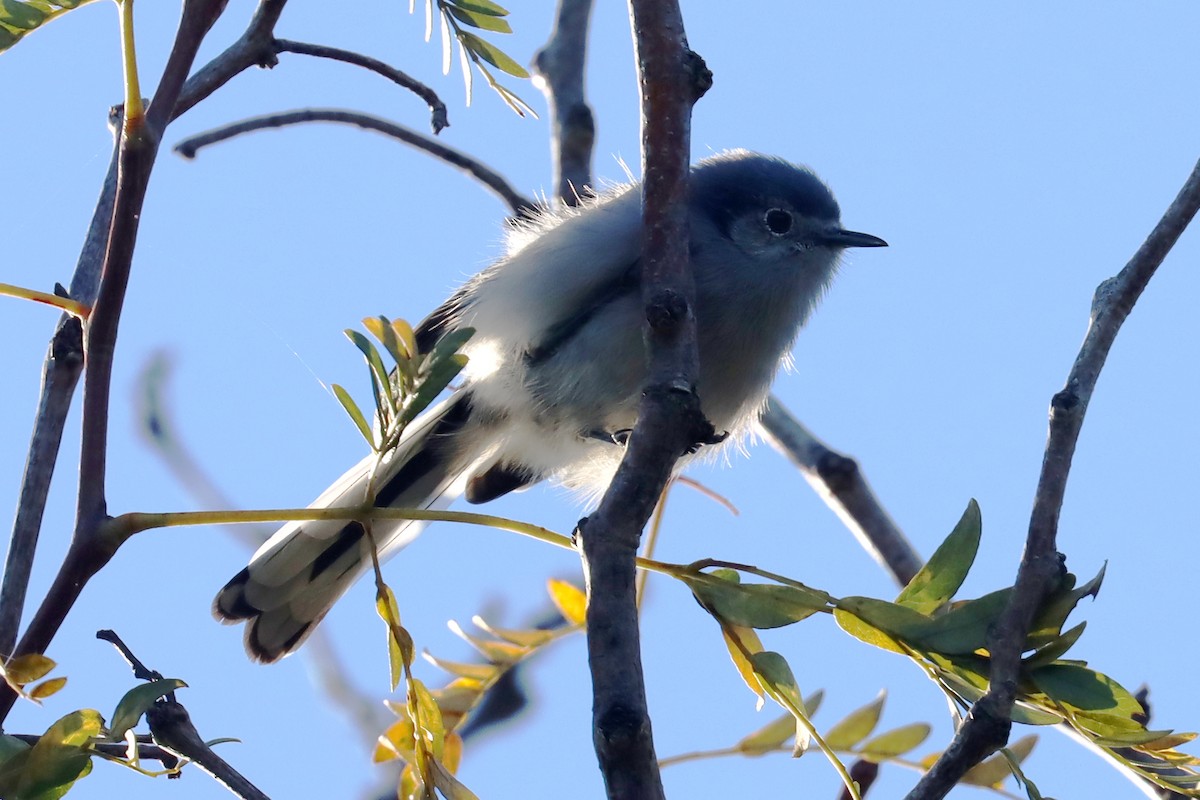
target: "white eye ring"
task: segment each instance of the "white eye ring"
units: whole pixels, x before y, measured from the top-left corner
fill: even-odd
[[[793,226],[793,216],[789,211],[779,208],[772,208],[766,212],[763,219],[764,223],[773,236],[782,236],[790,232]]]

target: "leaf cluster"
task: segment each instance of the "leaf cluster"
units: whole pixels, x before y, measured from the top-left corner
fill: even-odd
[[[466,93],[466,103],[470,105],[473,83],[472,63],[488,84],[514,112],[523,117],[528,113],[536,118],[536,112],[522,99],[498,81],[488,65],[518,79],[528,79],[529,72],[502,50],[468,29],[507,35],[513,31],[506,19],[508,11],[490,0],[425,0],[426,17],[425,40],[431,39],[435,12],[440,20],[443,74],[448,74],[453,60],[454,42],[458,42],[458,52]],[[414,11],[415,0],[410,0],[410,13]]]
[[[783,627],[819,612],[831,613],[841,628],[865,643],[909,657],[925,671],[957,708],[966,709],[987,692],[990,666],[989,636],[1012,595],[1011,586],[971,600],[953,600],[974,562],[982,532],[979,506],[972,500],[961,520],[933,556],[893,602],[866,597],[837,598],[794,581],[751,567],[730,568],[711,561],[692,564],[691,573],[678,575],[720,625],[735,666],[761,704],[767,695],[791,712],[797,726],[796,750],[802,753],[810,736],[830,755],[837,749],[817,736],[805,714],[798,687],[783,655],[764,650],[755,630]],[[1085,661],[1062,658],[1083,634],[1085,623],[1063,631],[1068,615],[1082,599],[1098,593],[1104,571],[1082,585],[1068,572],[1042,604],[1024,644],[1017,703],[1011,716],[1015,722],[1038,725],[1065,723],[1124,766],[1152,783],[1180,792],[1194,791],[1200,775],[1193,769],[1200,761],[1173,748],[1194,738],[1196,734],[1145,730],[1145,711],[1131,693],[1110,677],[1090,668]],[[772,584],[742,584],[743,571],[773,580]],[[722,567],[706,573],[700,569],[716,565]],[[1037,790],[1027,783],[1032,798]]]
[[[467,357],[458,352],[474,333],[472,328],[455,329],[443,336],[429,353],[421,355],[412,327],[404,320],[391,321],[384,316],[363,319],[363,325],[376,341],[353,329],[343,331],[362,353],[368,367],[374,403],[374,428],[346,389],[338,384],[331,385],[333,392],[373,451],[383,454],[395,447],[405,427],[441,393],[467,364]],[[394,365],[389,371],[382,354],[387,352]]]
[[[69,713],[55,722],[31,745],[19,738],[0,733],[0,796],[9,800],[55,800],[66,794],[76,782],[92,772],[93,756],[99,756],[149,776],[178,773],[184,763],[154,773],[139,766],[137,751],[138,739],[132,731],[149,708],[162,697],[187,685],[180,679],[159,679],[140,684],[127,692],[118,703],[107,726],[103,716],[94,709],[82,709]],[[122,744],[127,744],[124,759],[96,747],[101,744]],[[46,670],[53,668],[54,662],[41,655]]]
[[[550,643],[582,630],[586,600],[582,591],[568,582],[551,580],[548,587],[551,598],[570,624],[554,630],[498,628],[477,616],[472,621],[484,634],[470,634],[455,622],[449,627],[482,656],[482,662],[464,663],[437,658],[427,652],[422,655],[430,663],[454,676],[446,686],[432,691],[410,673],[413,654],[410,637],[405,632],[397,640],[398,617],[393,598],[384,618],[389,620],[389,646],[395,675],[396,663],[407,679],[406,703],[387,702],[399,719],[379,735],[373,757],[376,763],[400,760],[405,763],[399,782],[397,797],[401,800],[421,800],[434,797],[434,789],[449,800],[473,800],[476,796],[454,777],[462,752],[461,729],[488,691],[509,671]]]

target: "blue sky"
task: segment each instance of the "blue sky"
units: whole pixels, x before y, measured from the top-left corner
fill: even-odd
[[[778,378],[776,393],[826,442],[857,457],[883,501],[922,553],[929,554],[974,496],[983,507],[984,544],[964,594],[978,595],[1012,582],[1040,464],[1049,398],[1061,385],[1084,332],[1092,290],[1132,255],[1200,156],[1195,4],[1064,3],[997,10],[951,4],[689,4],[684,10],[691,43],[715,72],[715,86],[694,112],[693,156],[738,146],[810,164],[837,192],[846,225],[885,237],[890,249],[854,253],[795,348],[795,370]],[[175,360],[170,402],[184,440],[229,496],[242,507],[304,506],[361,454],[362,442],[324,385],[337,381],[364,393],[362,366],[340,331],[375,313],[417,320],[499,252],[504,206],[468,179],[415,151],[355,129],[315,126],[256,134],[217,146],[188,163],[163,150],[150,187],[117,354],[111,434],[110,511],[197,509],[197,505],[138,436],[134,381],[152,354],[165,350]],[[1152,283],[1116,342],[1085,424],[1062,519],[1060,544],[1073,571],[1087,578],[1109,564],[1101,596],[1075,613],[1089,628],[1073,653],[1132,688],[1151,685],[1155,728],[1200,729],[1200,698],[1188,669],[1198,653],[1187,621],[1198,554],[1194,505],[1200,425],[1196,420],[1200,235],[1189,230]],[[223,530],[201,528],[140,534],[90,586],[49,652],[72,682],[43,709],[20,708],[7,730],[36,732],[73,707],[97,707],[107,715],[132,679],[94,630],[115,627],[147,663],[192,685],[182,695],[203,735],[240,737],[224,753],[274,797],[359,796],[378,776],[346,719],[313,687],[304,655],[264,668],[245,662],[238,633],[210,620],[211,597],[247,555]],[[110,152],[105,110],[121,96],[115,10],[103,3],[73,12],[0,57],[7,112],[0,117],[7,244],[0,281],[44,289],[69,279]],[[835,593],[892,596],[894,587],[781,457],[761,445],[728,468],[698,468],[693,475],[738,505],[735,518],[688,489],[674,493],[659,557],[680,562],[710,556],[760,565]],[[573,555],[495,531],[436,525],[387,569],[417,645],[452,660],[469,656],[444,623],[482,613],[497,624],[521,624],[543,606],[545,578],[578,576]],[[406,69],[442,93],[453,123],[441,138],[489,163],[526,194],[550,190],[546,120],[518,119],[481,85],[466,109],[459,75],[439,76],[440,52],[402,2],[290,5],[277,34],[360,50]],[[716,628],[680,586],[653,580],[644,618],[648,688],[659,756],[726,746],[767,721],[728,663]],[[483,798],[603,796],[592,748],[583,640],[564,642],[537,660],[528,676],[537,709],[468,748],[461,778]],[[926,719],[937,726],[922,755],[950,739],[945,703],[913,665],[849,640],[824,618],[763,637],[790,660],[804,691],[825,688],[824,726],[887,689],[886,727]],[[170,128],[167,142],[245,116],[300,107],[346,106],[427,130],[424,104],[381,79],[351,67],[285,54],[276,70],[245,73]],[[53,311],[0,297],[0,506],[14,507]],[[592,33],[588,88],[599,122],[595,174],[621,180],[620,158],[638,164],[638,106],[625,6],[599,4]],[[671,797],[837,792],[835,774],[817,755],[676,765],[663,774]],[[1047,796],[1138,797],[1105,764],[1050,730],[1028,768]],[[373,697],[387,693],[382,633],[365,584],[350,593],[325,622],[355,681]],[[65,439],[31,595],[40,598],[65,547],[72,520],[78,416]],[[100,764],[77,796],[212,798],[220,792],[199,772],[166,785]],[[563,491],[542,486],[489,509],[568,533],[581,511]],[[154,80],[170,45],[177,5],[141,2],[136,13],[144,82]],[[507,52],[526,63],[550,32],[549,3],[513,4]],[[214,55],[242,29],[251,4],[233,2],[200,56]],[[914,776],[887,768],[872,797],[902,797]],[[534,88],[509,82],[538,111],[545,105]]]

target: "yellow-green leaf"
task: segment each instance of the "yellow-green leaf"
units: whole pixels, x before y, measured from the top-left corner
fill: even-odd
[[[758,697],[756,708],[761,709],[765,698],[762,684],[755,672],[749,657],[763,650],[761,642],[753,629],[721,625],[723,637],[735,667],[748,687]]]
[[[1004,783],[1013,773],[1003,753],[997,753],[972,768],[961,778],[960,782],[972,785],[1000,789]],[[1028,735],[1009,745],[1006,749],[1011,756],[1019,763],[1023,762],[1032,751],[1037,741],[1037,735]]]
[[[882,691],[873,701],[857,709],[829,729],[823,736],[826,743],[831,749],[844,751],[850,749],[870,735],[878,724],[886,698],[886,692]]]
[[[900,756],[919,746],[929,735],[931,728],[927,723],[912,723],[886,732],[867,741],[857,751],[866,759],[876,761],[881,761]]]
[[[548,591],[552,601],[566,620],[574,625],[584,625],[586,621],[586,613],[587,603],[586,596],[582,590],[568,582],[556,579],[550,579],[547,583]]]
[[[403,717],[395,722],[378,737],[372,756],[373,763],[381,763],[397,759],[409,762],[415,759],[415,731],[412,721],[407,717]]]
[[[6,680],[12,688],[17,688],[40,679],[49,673],[56,665],[55,661],[41,654],[31,653],[7,660],[0,668]]]
[[[795,736],[796,728],[796,719],[791,713],[786,713],[761,728],[744,737],[735,745],[736,749],[747,755],[756,756],[779,750],[785,742]]]
[[[454,620],[447,623],[450,630],[472,646],[492,662],[498,664],[504,664],[516,662],[523,658],[528,652],[526,648],[514,645],[507,642],[491,640],[469,634]]]
[[[430,663],[439,668],[456,676],[468,678],[479,681],[487,681],[494,677],[498,671],[497,665],[489,663],[482,664],[458,662],[441,659],[435,657],[426,650],[422,655]]]
[[[466,31],[460,31],[459,36],[460,44],[478,56],[502,71],[515,77],[523,79],[529,77],[528,71],[500,49],[485,40]]]

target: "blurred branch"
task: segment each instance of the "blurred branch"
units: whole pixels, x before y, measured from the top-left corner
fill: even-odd
[[[1119,274],[1101,283],[1094,294],[1087,333],[1064,386],[1051,400],[1049,433],[1025,547],[1011,599],[990,637],[991,670],[988,693],[975,704],[949,747],[907,797],[911,800],[942,798],[969,768],[1006,743],[1011,726],[1010,713],[1014,701],[1025,640],[1034,617],[1047,593],[1057,586],[1063,572],[1062,557],[1057,551],[1057,529],[1072,459],[1090,399],[1117,333],[1153,275],[1200,207],[1200,164],[1199,162],[1155,228]]]
[[[798,468],[812,487],[833,510],[857,538],[861,546],[886,568],[901,587],[905,586],[920,569],[923,561],[875,496],[856,461],[832,450],[805,428],[773,395],[769,401],[760,423],[768,441]]]
[[[595,139],[595,119],[584,95],[584,77],[589,19],[593,4],[592,0],[559,0],[553,32],[549,41],[534,57],[534,66],[543,83],[543,88],[550,110],[552,136],[551,143],[552,166],[556,197],[567,205],[576,205],[587,188],[592,185],[591,164]]]
[[[335,109],[302,109],[256,117],[198,134],[181,141],[173,149],[185,158],[192,159],[201,148],[244,134],[259,130],[313,122],[332,122],[351,125],[381,133],[424,151],[470,175],[490,189],[518,216],[531,213],[538,207],[534,201],[517,193],[505,179],[478,160],[428,137],[392,122],[362,113]]]
[[[335,60],[365,68],[382,76],[417,95],[428,104],[431,114],[431,125],[434,135],[438,134],[449,125],[446,106],[432,89],[403,72],[377,59],[358,53],[324,45],[318,45],[277,38],[274,42],[274,53],[288,52]]]

